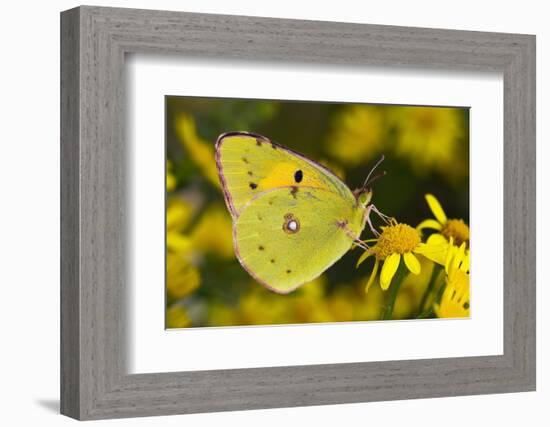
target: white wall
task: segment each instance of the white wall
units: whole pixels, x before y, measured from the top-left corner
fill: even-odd
[[[0,68],[0,178],[0,288],[2,292],[0,313],[2,329],[0,354],[3,370],[0,380],[2,408],[0,416],[3,425],[66,425],[72,421],[58,415],[59,291],[59,11],[76,6],[79,2],[58,0],[47,2],[7,2],[3,4],[1,25],[2,61]],[[343,0],[335,2],[278,0],[269,2],[256,0],[120,1],[95,1],[99,5],[310,19],[537,34],[538,76],[538,194],[539,266],[550,255],[543,238],[549,237],[545,219],[548,215],[548,168],[543,168],[548,157],[549,125],[542,120],[550,115],[547,77],[550,73],[550,29],[543,2],[525,0],[508,4],[501,1],[430,1],[366,2]],[[527,393],[284,409],[111,421],[110,425],[166,425],[215,426],[219,425],[270,426],[309,424],[332,426],[338,424],[423,426],[428,424],[450,426],[480,425],[485,422],[500,426],[533,425],[549,425],[550,373],[547,362],[550,339],[547,326],[550,315],[542,301],[549,301],[548,274],[538,267],[538,393]]]

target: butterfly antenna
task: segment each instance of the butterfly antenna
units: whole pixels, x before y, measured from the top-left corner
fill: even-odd
[[[371,176],[376,169],[382,162],[385,158],[383,154],[381,157],[373,167],[367,176],[364,183],[362,188],[364,189],[369,184],[369,180]],[[376,176],[375,176],[371,182],[380,177],[385,175],[385,170],[383,173]]]
[[[387,172],[386,171],[382,171],[382,172],[374,176],[369,180],[365,183],[365,188],[372,183],[378,179],[386,175]]]

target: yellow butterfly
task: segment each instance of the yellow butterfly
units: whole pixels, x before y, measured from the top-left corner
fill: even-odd
[[[275,143],[261,135],[245,132],[229,132],[219,136],[216,145],[216,164],[226,204],[233,220],[233,239],[235,254],[244,268],[254,279],[274,292],[285,294],[316,278],[343,256],[355,244],[365,247],[359,238],[367,222],[372,226],[368,217],[371,210],[378,212],[371,203],[372,191],[367,187],[372,170],[361,188],[352,192],[338,177],[325,167],[292,150]]]

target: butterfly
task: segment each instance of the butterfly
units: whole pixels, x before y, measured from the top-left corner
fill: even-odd
[[[218,173],[226,204],[233,221],[233,243],[236,256],[244,269],[258,282],[276,293],[287,294],[320,275],[342,257],[354,244],[365,247],[364,243],[359,238],[367,222],[376,234],[368,216],[373,209],[380,214],[371,203],[372,191],[368,187],[370,176],[383,157],[370,172],[362,187],[352,192],[344,182],[326,167],[261,135],[247,132],[230,132],[219,135],[215,148],[215,156]]]

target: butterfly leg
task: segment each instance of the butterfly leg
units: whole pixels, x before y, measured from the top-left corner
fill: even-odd
[[[377,238],[380,234],[374,227],[370,218],[370,214],[373,209],[374,205],[370,204],[367,208],[365,214],[367,224],[368,224],[371,231]]]
[[[368,206],[375,213],[387,224],[389,224],[392,222],[393,218],[389,216],[384,214],[377,209],[375,205],[372,204]]]
[[[369,250],[370,248],[366,242],[358,238],[354,240],[354,244],[358,247],[362,248],[364,250]]]
[[[391,217],[389,216],[384,214],[378,210],[374,204],[369,204],[365,213],[366,219],[366,221],[373,234],[377,237],[379,237],[380,233],[376,230],[370,218],[370,213],[373,212],[379,216],[386,224],[391,224],[393,220],[394,222],[395,220]]]

